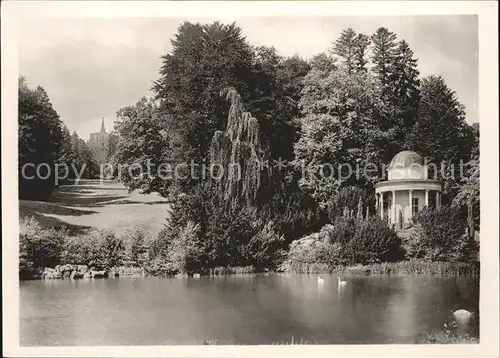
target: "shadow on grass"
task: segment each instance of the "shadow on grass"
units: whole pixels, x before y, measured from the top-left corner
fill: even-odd
[[[94,214],[98,213],[97,211],[89,210],[82,210],[63,206],[58,203],[49,202],[31,201],[20,201],[19,208],[21,213],[25,213],[27,216],[31,213],[58,215],[73,216],[78,216]]]
[[[133,204],[139,204],[152,205],[165,204],[169,204],[169,202],[164,200],[154,201],[147,202],[147,201],[127,200],[121,200],[117,199],[116,201],[108,202],[106,202],[106,204],[113,205]]]
[[[50,202],[57,203],[64,205],[80,207],[98,207],[108,203],[109,201],[123,199],[127,197],[123,195],[95,196],[84,196],[67,192],[57,192],[50,198]]]
[[[65,185],[59,187],[59,191],[64,192],[87,193],[94,193],[98,194],[99,191],[107,191],[111,190],[116,191],[124,191],[128,192],[128,189],[124,187],[114,186],[97,186],[75,185]]]
[[[70,224],[59,219],[51,217],[48,217],[42,214],[34,212],[27,212],[20,209],[20,219],[29,216],[33,216],[40,224],[44,228],[48,229],[53,228],[57,229],[66,228],[69,235],[80,235],[85,234],[95,229],[90,226],[76,225]]]

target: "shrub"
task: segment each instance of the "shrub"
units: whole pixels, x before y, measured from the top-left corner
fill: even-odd
[[[373,216],[366,220],[357,220],[354,222],[355,228],[355,232],[354,236],[345,247],[345,255],[348,257],[351,264],[355,263],[366,264],[385,262],[393,262],[402,260],[404,257],[404,252],[401,245],[401,240],[393,229],[387,226],[387,224],[377,216]]]
[[[207,184],[196,186],[189,194],[179,195],[174,198],[168,224],[153,241],[150,250],[151,260],[171,260],[170,253],[182,230],[186,228],[189,222],[196,223],[199,227],[199,240],[202,244],[202,256],[205,268],[210,269],[218,267],[254,266],[258,270],[275,267],[283,256],[283,249],[286,245],[284,232],[293,233],[292,237],[299,232],[309,231],[305,226],[317,224],[317,208],[314,202],[308,201],[306,197],[296,195],[291,198],[280,200],[277,195],[257,208],[236,200],[226,200]],[[304,203],[305,209],[300,211],[295,210],[297,205]]]
[[[323,230],[319,232],[305,237],[292,243],[287,258],[291,265],[297,264],[301,265],[306,264],[323,264],[331,266],[342,264],[342,248],[341,244],[337,242],[331,243],[329,240],[327,231]]]
[[[205,246],[201,239],[201,226],[189,220],[184,227],[176,227],[168,226],[161,230],[157,238],[152,241],[152,245],[150,249],[150,259],[147,265],[146,270],[153,275],[172,275],[178,273],[185,273],[189,274],[199,272],[201,272],[204,267],[206,259],[205,251]]]
[[[81,264],[101,270],[104,269],[108,270],[123,264],[125,256],[125,247],[122,238],[117,237],[110,231],[97,231],[88,235],[79,237],[71,237],[66,240],[65,245],[66,249],[63,255],[63,262],[70,264]]]
[[[460,208],[444,206],[439,209],[425,209],[418,213],[414,218],[415,225],[416,229],[406,244],[408,257],[420,258],[430,261],[464,261],[473,260],[477,257],[478,249],[477,243],[466,235],[466,221]]]
[[[145,267],[145,271],[150,275],[155,276],[167,276],[175,274],[175,269],[172,263],[168,261],[163,257],[155,257],[149,259]]]
[[[172,242],[168,256],[169,260],[172,264],[175,271],[191,274],[191,273],[200,272],[203,266],[203,250],[200,238],[200,226],[189,221],[184,228],[182,228],[178,236]]]
[[[92,266],[96,260],[98,244],[96,235],[85,235],[77,237],[68,237],[65,241],[65,249],[63,253],[62,261],[67,264],[71,264]]]
[[[369,195],[365,190],[355,186],[349,186],[340,189],[336,195],[327,203],[327,210],[330,221],[335,221],[338,217],[342,217],[346,208],[348,212],[353,212],[355,217],[357,216],[360,202],[362,210],[367,206],[372,206],[373,195]],[[363,217],[364,212],[362,212]]]
[[[150,243],[150,240],[147,235],[142,228],[136,228],[136,229],[128,231],[124,234],[124,242],[126,247],[125,254],[128,265],[139,267],[144,266],[148,259],[148,247]]]
[[[99,257],[101,261],[100,267],[103,269],[107,269],[118,266],[122,265],[125,255],[125,246],[121,237],[117,237],[113,232],[105,230],[107,231],[101,231],[99,237]]]
[[[382,262],[392,262],[401,260],[405,257],[401,244],[401,240],[396,234],[394,230],[388,227],[386,223],[376,216],[365,219],[356,219],[349,216],[338,216],[331,225],[326,225],[317,233],[305,237],[292,243],[289,250],[288,259],[290,265],[316,264],[325,265],[332,267],[337,265],[368,264]]]
[[[254,236],[252,238],[248,244],[246,249],[249,260],[258,272],[264,269],[274,269],[283,258],[285,256],[285,252],[283,249],[284,237],[277,232],[272,221],[270,221]]]
[[[331,225],[327,225],[322,228],[322,231],[328,232],[328,236],[331,243],[337,243],[345,245],[351,241],[354,237],[356,233],[356,221],[354,218],[347,216],[340,216],[335,219]]]
[[[64,245],[64,240],[67,234],[66,230],[43,229],[33,217],[29,217],[21,220],[20,226],[19,255],[19,275],[20,279],[29,279],[39,277],[44,267],[54,267],[60,263]]]
[[[479,339],[477,337],[471,336],[466,332],[461,331],[456,322],[452,321],[453,322],[446,324],[445,322],[442,329],[432,331],[431,333],[426,333],[424,337],[420,338],[419,343],[430,344],[428,343],[437,344],[475,344],[479,343]]]

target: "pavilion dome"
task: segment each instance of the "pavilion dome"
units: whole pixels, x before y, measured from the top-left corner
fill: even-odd
[[[411,151],[401,151],[393,158],[389,166],[389,169],[399,169],[408,168],[414,164],[423,165],[423,161],[421,156],[415,152]]]

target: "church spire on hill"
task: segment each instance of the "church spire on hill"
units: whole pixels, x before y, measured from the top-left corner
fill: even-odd
[[[106,133],[104,121],[104,118],[102,117],[101,127],[101,131],[99,132],[103,133]]]

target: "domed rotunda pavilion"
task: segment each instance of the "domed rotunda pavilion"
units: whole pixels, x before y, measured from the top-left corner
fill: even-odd
[[[440,181],[436,180],[428,179],[428,167],[424,164],[420,155],[412,151],[402,151],[393,158],[388,169],[388,180],[380,182],[375,185],[375,190],[377,206],[381,218],[386,219],[389,223],[401,229],[411,223],[411,219],[417,212],[425,207],[440,207],[442,185]]]

